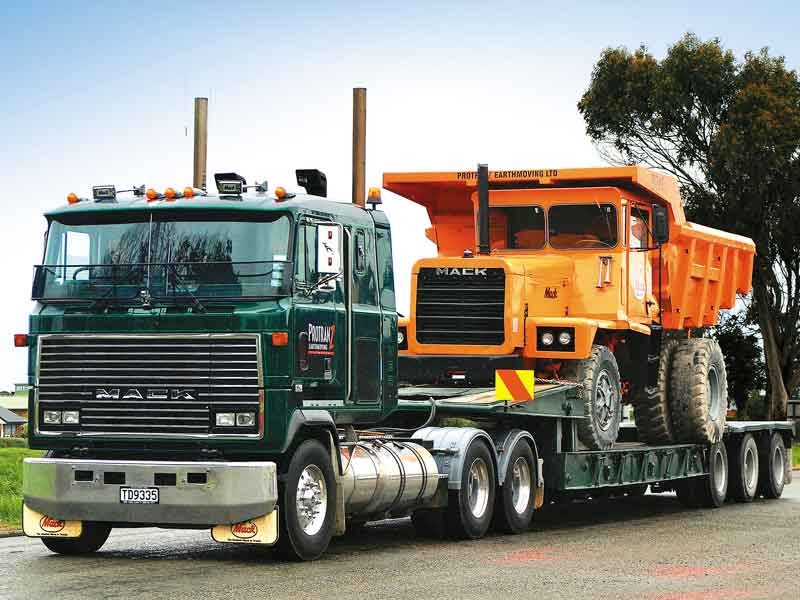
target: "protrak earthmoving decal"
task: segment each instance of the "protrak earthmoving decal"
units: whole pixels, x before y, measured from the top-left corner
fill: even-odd
[[[308,328],[308,355],[325,356],[333,356],[335,352],[334,342],[336,325],[317,325],[309,323]]]

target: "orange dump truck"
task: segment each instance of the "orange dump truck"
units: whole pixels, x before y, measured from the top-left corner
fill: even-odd
[[[723,432],[727,405],[725,363],[716,342],[691,335],[694,329],[716,324],[719,310],[732,307],[737,294],[749,293],[755,248],[751,239],[687,222],[675,179],[643,167],[497,171],[480,164],[476,172],[384,173],[384,187],[425,207],[432,223],[426,234],[439,250],[436,258],[419,260],[413,269],[411,310],[401,350],[401,375],[410,383],[434,381],[443,385],[492,386],[496,368],[534,369],[538,378],[578,381],[587,418],[579,428],[579,438],[589,448],[606,449],[617,439],[623,402],[632,402],[640,439],[650,443],[717,441]]]

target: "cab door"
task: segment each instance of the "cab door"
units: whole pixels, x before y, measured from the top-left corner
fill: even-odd
[[[653,292],[652,285],[652,268],[648,249],[652,246],[650,206],[633,202],[628,207],[627,225],[628,267],[627,302],[629,317],[634,321],[648,323],[652,321],[654,317],[652,301]]]
[[[295,351],[293,371],[295,390],[301,394],[304,407],[344,407],[348,389],[348,334],[343,252],[343,230],[340,225],[301,219],[297,227],[295,261],[295,276],[293,298],[294,305],[291,329],[294,337]]]

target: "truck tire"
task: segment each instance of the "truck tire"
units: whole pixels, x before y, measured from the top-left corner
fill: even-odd
[[[762,440],[760,455],[760,469],[758,493],[766,499],[776,499],[781,497],[785,482],[785,472],[786,450],[781,434],[773,433]]]
[[[80,536],[76,538],[54,538],[47,537],[41,538],[44,545],[50,550],[55,553],[66,555],[77,555],[90,554],[95,552],[101,548],[108,538],[111,530],[110,526],[97,523],[88,522],[84,522],[82,532]]]
[[[277,550],[282,557],[291,560],[313,560],[320,557],[328,547],[333,534],[336,504],[336,486],[335,477],[329,453],[318,440],[309,439],[301,443],[294,452],[285,475],[279,494],[279,520],[280,526]]]
[[[759,480],[759,454],[757,445],[752,434],[746,434],[739,440],[734,440],[728,449],[728,453],[730,461],[730,496],[739,502],[750,502],[756,497]]]
[[[496,528],[504,533],[517,534],[526,531],[533,520],[536,485],[536,471],[534,455],[530,445],[524,441],[520,441],[514,447],[509,459],[503,485],[496,496],[496,503],[494,515]]]
[[[450,536],[457,539],[477,539],[483,537],[491,525],[495,500],[496,480],[494,465],[491,452],[485,441],[476,438],[467,449],[464,458],[460,489],[449,491],[448,506],[445,514],[447,531]]]
[[[716,443],[720,441],[724,432],[727,412],[727,381],[724,358],[720,348],[715,340],[695,338],[681,341],[674,355],[670,380],[672,423],[676,442],[685,443]]]
[[[607,347],[594,344],[589,357],[575,363],[575,379],[580,384],[585,418],[578,421],[578,438],[588,449],[603,450],[611,448],[618,436],[622,413],[621,390],[619,370],[615,357]]]
[[[700,505],[709,508],[718,508],[724,504],[727,494],[730,473],[727,450],[725,444],[721,442],[710,445],[709,452],[708,476],[693,479],[697,486],[696,495]]]
[[[633,399],[634,409],[634,416],[639,439],[644,443],[657,445],[664,444],[670,444],[674,442],[674,436],[669,394],[670,378],[675,352],[679,344],[678,340],[670,339],[663,342],[659,357],[657,382],[655,386],[640,386]]]

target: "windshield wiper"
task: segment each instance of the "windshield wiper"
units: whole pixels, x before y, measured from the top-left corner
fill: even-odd
[[[105,309],[109,307],[113,304],[110,300],[120,300],[116,297],[117,293],[117,286],[121,284],[129,284],[133,283],[133,270],[129,271],[127,276],[120,281],[119,282],[113,272],[116,268],[112,266],[112,281],[110,289],[98,298],[95,299],[89,307],[89,310],[101,309]],[[141,273],[136,274],[141,275]]]
[[[175,283],[182,286],[182,290],[175,290],[184,292],[189,298],[191,300],[192,306],[201,312],[206,312],[207,310],[197,297],[186,287],[185,280],[179,275],[175,264],[170,264],[168,265],[174,276],[176,281],[172,285],[175,286]]]

